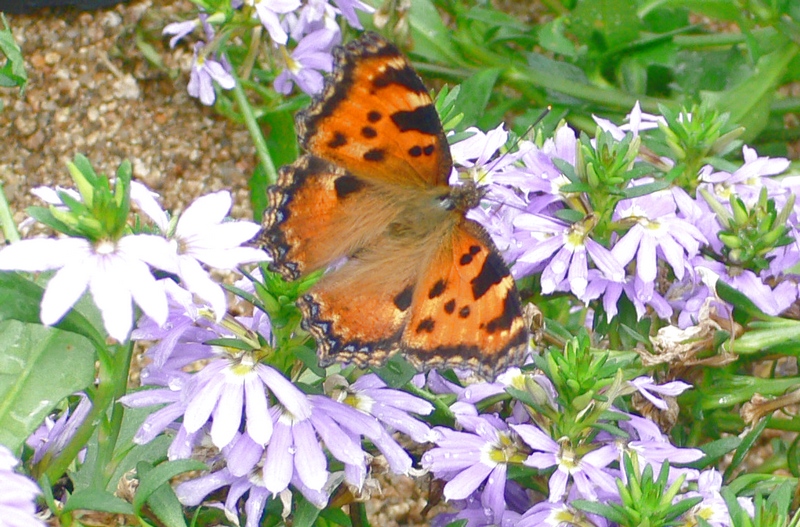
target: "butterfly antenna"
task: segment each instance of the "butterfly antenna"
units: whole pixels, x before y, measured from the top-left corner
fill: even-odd
[[[552,105],[548,105],[539,115],[532,124],[530,124],[522,134],[518,136],[510,147],[502,154],[495,159],[491,165],[486,170],[487,173],[492,171],[506,156],[510,154],[533,129],[549,114],[552,109]]]

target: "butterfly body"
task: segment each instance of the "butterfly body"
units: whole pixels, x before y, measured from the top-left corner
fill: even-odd
[[[269,189],[269,203],[260,240],[273,259],[271,268],[291,280],[323,268],[332,268],[298,302],[304,318],[303,325],[317,340],[321,363],[353,362],[361,366],[382,364],[390,355],[401,351],[418,368],[446,366],[469,367],[491,377],[501,368],[521,362],[527,349],[528,337],[513,279],[485,229],[465,216],[468,210],[478,205],[483,193],[475,184],[448,186],[452,163],[447,142],[428,92],[403,55],[394,46],[375,34],[369,34],[337,51],[336,67],[321,97],[296,118],[301,144],[308,153],[280,171],[277,183]]]

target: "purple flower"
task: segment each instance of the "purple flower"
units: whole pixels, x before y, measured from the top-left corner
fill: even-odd
[[[165,35],[173,35],[169,42],[170,48],[174,48],[178,41],[194,31],[194,29],[200,26],[200,20],[197,19],[187,21],[171,23],[164,27],[162,34]]]
[[[652,295],[658,271],[658,259],[664,259],[669,263],[678,280],[683,278],[684,271],[690,259],[697,255],[701,245],[706,243],[705,237],[695,226],[680,218],[675,213],[676,205],[670,194],[665,192],[660,192],[618,202],[615,217],[622,222],[635,222],[626,234],[615,243],[611,251],[620,264],[625,265],[636,257],[636,279],[637,297],[645,301]]]
[[[440,437],[435,441],[437,446],[423,455],[422,465],[437,476],[449,480],[444,489],[444,497],[449,500],[465,500],[485,482],[480,501],[484,507],[493,511],[495,522],[499,522],[506,505],[504,493],[506,484],[508,463],[521,463],[527,458],[528,449],[500,418],[490,415],[469,415],[463,414],[458,416],[458,421],[467,431],[461,432],[442,427],[435,428]]]
[[[700,186],[709,189],[712,194],[722,201],[729,201],[731,194],[737,194],[747,205],[753,205],[757,200],[762,187],[767,187],[769,197],[785,196],[785,189],[780,182],[767,177],[777,175],[785,171],[791,165],[787,158],[779,158],[759,157],[755,150],[744,145],[742,149],[744,164],[732,173],[724,171],[713,172],[713,168],[709,166],[704,167],[699,174],[699,179],[707,184]]]
[[[247,3],[255,7],[256,15],[275,43],[285,45],[288,40],[288,35],[281,25],[280,16],[296,10],[301,4],[300,0],[248,0]]]
[[[6,446],[0,444],[0,516],[3,527],[46,527],[46,525],[36,517],[36,511],[35,498],[42,493],[39,488],[33,481],[22,475],[14,472],[14,468],[18,465],[19,461]]]
[[[40,315],[43,324],[52,325],[59,321],[88,288],[101,313],[106,330],[115,340],[126,341],[133,322],[132,300],[136,302],[148,316],[161,325],[166,321],[168,309],[165,292],[150,272],[149,265],[171,272],[176,271],[168,240],[153,235],[140,234],[125,236],[116,241],[107,240],[94,243],[82,238],[34,239],[20,241],[0,251],[0,270],[21,270],[34,272],[58,269],[48,284],[43,296]]]
[[[585,513],[574,508],[566,503],[558,502],[543,501],[536,504],[523,514],[516,527],[561,527],[585,525],[590,525],[594,527],[608,527],[608,521],[602,517]],[[587,516],[592,519],[587,521]]]
[[[359,21],[355,11],[358,10],[368,13],[374,13],[375,9],[372,7],[359,0],[332,0],[343,16],[351,26],[357,29],[362,29],[362,26]]]
[[[549,502],[560,502],[567,492],[567,482],[571,476],[577,489],[585,499],[596,500],[617,494],[615,478],[605,470],[609,464],[617,459],[617,448],[613,445],[604,445],[581,456],[567,442],[560,444],[533,425],[510,425],[534,451],[525,461],[525,465],[540,469],[545,469],[555,466],[556,468],[549,481]]]
[[[624,452],[633,452],[638,456],[640,469],[644,470],[645,466],[651,464],[656,472],[665,460],[676,464],[691,463],[704,457],[704,453],[699,449],[675,447],[661,431],[656,424],[649,420],[632,414],[627,414],[627,420],[620,420],[620,428],[629,433],[630,437],[626,444],[620,449],[620,459]],[[673,481],[685,473],[689,479],[697,479],[697,470],[670,467],[668,481]]]
[[[587,253],[608,280],[619,282],[624,280],[624,269],[607,249],[590,238],[583,223],[569,224],[537,214],[521,214],[514,219],[515,228],[531,231],[532,237],[524,253],[518,258],[518,262],[525,263],[534,268],[538,265],[546,262],[541,278],[542,293],[549,294],[557,290],[570,290],[579,298],[584,295],[589,281]],[[532,236],[544,237],[538,239]]]
[[[286,95],[291,92],[292,84],[296,83],[301,90],[310,95],[315,95],[321,92],[324,84],[324,78],[321,72],[331,72],[333,68],[333,56],[331,50],[338,42],[340,37],[339,33],[328,29],[320,29],[304,37],[293,51],[290,56],[285,56],[287,68],[275,79],[275,90]]]
[[[676,397],[693,386],[681,381],[674,381],[659,385],[655,383],[652,377],[641,376],[628,382],[656,407],[662,410],[668,410],[668,404],[653,393],[672,397]]]
[[[700,497],[704,500],[685,513],[686,524],[697,524],[697,518],[701,518],[713,527],[729,527],[733,525],[733,521],[731,517],[726,503],[720,492],[722,487],[722,475],[715,469],[710,469],[700,473],[697,483],[697,491],[686,492],[681,498]],[[752,498],[737,497],[737,500],[744,510],[748,512],[751,518],[755,515]]]
[[[32,460],[33,465],[39,463],[47,453],[52,456],[59,454],[71,439],[90,411],[92,406],[91,402],[85,394],[79,392],[80,401],[72,412],[67,408],[55,422],[48,416],[39,428],[26,439],[26,444],[35,451]],[[85,448],[79,456],[82,460],[85,455]]]
[[[222,63],[207,56],[201,51],[205,45],[201,42],[196,42],[194,49],[194,59],[190,75],[190,80],[187,88],[190,95],[199,99],[205,105],[209,106],[214,103],[216,96],[213,83],[216,82],[222,88],[228,90],[233,88],[236,82],[232,75],[226,70]]]

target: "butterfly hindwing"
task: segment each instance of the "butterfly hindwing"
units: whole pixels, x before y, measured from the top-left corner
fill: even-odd
[[[335,361],[347,363],[353,362],[363,367],[367,365],[380,365],[391,355],[401,350],[401,339],[414,294],[414,283],[426,248],[421,246],[415,251],[393,244],[391,240],[383,239],[327,274],[305,295],[297,301],[304,317],[303,326],[317,339],[319,355],[323,366]]]
[[[379,234],[397,212],[388,198],[383,196],[377,188],[334,164],[314,156],[304,155],[293,164],[282,167],[277,183],[268,190],[269,206],[265,214],[259,241],[273,259],[270,268],[291,280],[328,265],[345,256],[350,255]]]
[[[404,186],[446,185],[452,165],[449,147],[437,113],[427,89],[406,59],[395,46],[376,34],[370,33],[336,51],[336,65],[321,97],[308,109],[298,114],[297,123],[301,145],[309,152],[339,164],[360,177],[381,180]]]
[[[467,367],[480,372],[490,378],[510,365],[521,363],[527,350],[528,336],[515,283],[505,263],[484,229],[474,221],[462,218],[434,254],[416,283],[415,293],[402,340],[403,349],[410,361],[418,367]]]

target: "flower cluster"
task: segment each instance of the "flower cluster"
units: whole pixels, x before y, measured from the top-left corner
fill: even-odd
[[[171,47],[198,28],[202,26],[206,40],[197,42],[194,47],[194,56],[188,88],[189,94],[200,99],[203,104],[212,105],[216,98],[214,84],[225,90],[233,89],[235,82],[232,67],[224,55],[220,53],[217,35],[230,33],[232,27],[246,28],[250,26],[249,19],[256,19],[269,37],[269,48],[278,52],[274,55],[284,67],[274,80],[274,90],[285,95],[290,94],[294,85],[307,94],[315,95],[322,90],[324,81],[323,74],[331,72],[333,65],[333,48],[341,42],[341,28],[337,17],[342,17],[352,27],[362,29],[356,11],[372,13],[375,9],[359,0],[310,0],[303,2],[299,0],[235,0],[215,13],[201,13],[197,19],[167,24],[162,33],[171,36],[170,43]],[[253,33],[252,38],[259,38],[260,32]]]
[[[788,308],[798,297],[798,275],[787,271],[800,262],[795,239],[790,235],[800,210],[794,207],[791,178],[783,181],[773,178],[788,169],[788,159],[759,157],[753,149],[743,146],[744,165],[720,170],[706,163],[695,174],[667,158],[655,157],[644,141],[656,141],[673,128],[705,118],[687,113],[672,119],[643,113],[637,104],[622,127],[597,117],[598,133],[596,139],[580,138],[568,127],[560,126],[553,137],[539,144],[521,139],[516,150],[496,155],[508,140],[502,126],[486,135],[474,129],[475,136],[453,146],[454,159],[459,172],[465,172],[487,186],[485,206],[470,215],[484,225],[504,252],[516,278],[539,273],[542,293],[569,292],[586,304],[597,300],[608,321],[616,317],[622,295],[634,306],[639,319],[651,309],[662,319],[685,327],[697,323],[702,306],[717,302],[713,284],[718,278],[748,296],[765,314],[776,315]],[[673,174],[683,168],[694,183],[691,195]]]

